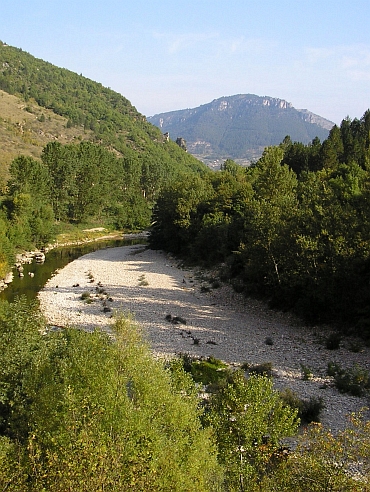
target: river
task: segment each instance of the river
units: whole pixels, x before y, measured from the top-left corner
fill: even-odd
[[[65,266],[72,261],[88,253],[101,249],[130,245],[145,242],[142,238],[127,238],[125,239],[120,239],[96,241],[74,246],[66,246],[50,250],[46,255],[44,263],[36,263],[34,259],[31,264],[25,264],[23,272],[24,276],[20,277],[16,268],[13,269],[14,278],[7,288],[0,292],[0,299],[12,302],[18,297],[23,296],[30,300],[36,299],[38,293],[55,272]]]

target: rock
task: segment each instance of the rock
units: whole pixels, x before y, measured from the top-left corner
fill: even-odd
[[[13,272],[9,272],[5,277],[3,280],[5,284],[8,284],[12,282],[14,277]]]
[[[38,263],[43,263],[45,260],[45,254],[41,252],[37,252],[35,255],[35,261]]]

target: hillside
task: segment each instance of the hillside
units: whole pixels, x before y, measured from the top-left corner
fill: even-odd
[[[82,76],[39,59],[20,49],[12,47],[0,41],[0,279],[6,276],[18,251],[40,248],[53,242],[57,235],[71,228],[103,227],[108,229],[129,231],[148,229],[153,207],[162,187],[182,176],[198,175],[211,172],[204,164],[163,136],[161,131],[146,120],[126,98],[116,92]]]
[[[1,143],[0,166],[0,187],[9,177],[7,171],[8,166],[12,160],[20,154],[36,158],[40,157],[43,148],[49,141],[57,141],[63,144],[78,142],[84,140],[93,140],[93,132],[80,127],[75,127],[67,128],[67,118],[56,114],[52,110],[41,107],[34,101],[28,101],[27,103],[18,96],[12,95],[0,90],[0,137]]]
[[[209,165],[216,166],[227,158],[231,158],[243,164],[258,159],[266,146],[276,145],[283,141],[284,137],[289,135],[292,140],[306,144],[318,137],[322,140],[328,137],[329,131],[334,124],[327,120],[306,110],[297,110],[288,102],[280,99],[269,97],[262,97],[251,94],[245,94],[219,98],[211,102],[192,109],[187,109],[158,114],[148,118],[148,121],[159,127],[163,133],[168,132],[173,140],[180,136],[186,140],[189,152]]]
[[[0,172],[4,177],[8,165],[14,156],[21,154],[37,157],[41,154],[42,146],[48,142],[56,140],[62,143],[84,140],[88,140],[101,144],[120,156],[132,151],[137,154],[146,153],[153,153],[161,159],[172,160],[175,166],[199,170],[204,166],[190,155],[180,150],[175,143],[170,142],[163,145],[162,133],[153,125],[147,122],[145,117],[122,95],[87,78],[34,57],[21,49],[12,47],[0,41],[0,136],[2,143],[0,158]]]

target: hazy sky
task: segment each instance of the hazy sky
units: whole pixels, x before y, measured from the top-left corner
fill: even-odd
[[[370,0],[190,0],[186,1],[150,0],[89,0],[0,0],[0,40],[30,53],[35,56],[88,77],[121,93],[146,117],[162,112],[195,107],[222,96],[248,93],[285,99],[300,109],[307,109],[337,123],[347,116],[360,118],[370,106]]]

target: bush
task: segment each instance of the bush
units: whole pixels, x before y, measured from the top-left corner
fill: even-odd
[[[352,368],[344,369],[337,364],[329,361],[327,373],[334,378],[336,388],[343,393],[349,393],[354,396],[362,396],[367,393],[370,388],[370,375],[368,371],[356,364]]]
[[[190,371],[195,382],[201,383],[205,385],[212,385],[213,390],[220,384],[227,379],[230,374],[230,370],[225,363],[218,359],[210,355],[207,359],[199,359],[191,361],[191,367]]]
[[[338,390],[341,392],[349,393],[354,396],[363,396],[367,391],[370,388],[369,373],[368,371],[362,368],[357,365],[356,364],[353,368],[340,372],[335,375],[335,384]]]
[[[369,490],[370,478],[370,422],[364,420],[361,415],[351,415],[349,425],[344,431],[340,431],[336,436],[319,424],[311,425],[298,440],[298,445],[294,452],[289,453],[285,461],[281,462],[281,466],[270,475],[265,475],[259,486],[261,491],[278,492],[308,492],[320,492],[324,491],[341,492],[363,492]]]
[[[302,399],[294,392],[291,389],[287,388],[280,392],[280,396],[285,405],[289,405],[292,409],[296,409],[298,412],[298,416],[302,423],[308,424],[312,422],[320,422],[320,414],[323,408],[324,408],[323,399],[319,397],[311,397],[308,399]]]
[[[312,379],[313,375],[312,369],[310,367],[303,365],[305,364],[300,364],[302,373],[302,379],[306,381]]]
[[[272,377],[272,364],[271,362],[267,362],[258,364],[250,364],[246,362],[241,366],[243,370],[247,371],[251,374],[262,375],[269,377],[269,378]]]
[[[342,335],[340,333],[336,332],[332,332],[331,334],[326,337],[325,344],[326,349],[331,350],[339,350],[342,339]]]
[[[219,490],[220,472],[209,430],[201,428],[197,397],[189,386],[189,379],[178,369],[172,372],[164,369],[162,363],[152,357],[137,328],[131,320],[122,318],[117,320],[114,327],[115,343],[107,334],[97,331],[92,333],[71,329],[41,335],[42,319],[18,305],[11,317],[0,316],[1,368],[0,389],[7,388],[7,406],[2,407],[1,434],[8,439],[0,441],[0,488],[6,490],[50,491],[73,490],[77,492],[97,490],[149,490],[198,491]],[[8,327],[14,325],[12,338],[7,338]]]
[[[281,446],[281,439],[294,434],[298,426],[297,411],[283,405],[278,393],[273,390],[273,384],[271,380],[264,376],[251,375],[247,380],[241,371],[235,371],[231,376],[227,384],[210,397],[207,419],[213,427],[216,437],[219,455],[219,461],[225,466],[226,476],[226,490],[251,490],[258,490],[258,484],[263,476],[274,466],[275,457]]]

